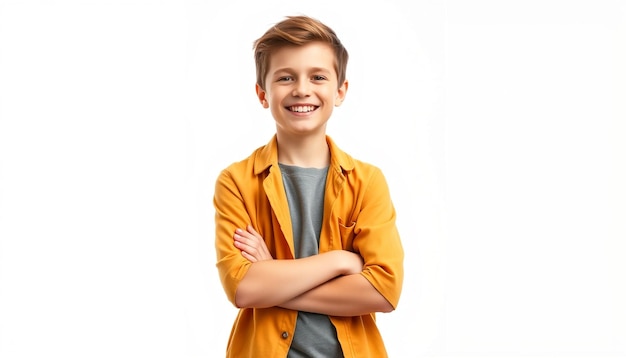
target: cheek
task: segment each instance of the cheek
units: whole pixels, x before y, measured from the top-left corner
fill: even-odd
[[[329,89],[325,89],[321,94],[322,95],[328,100],[330,100],[334,101],[337,99],[338,95],[338,91],[337,91],[333,88],[327,88]]]
[[[272,98],[268,103],[269,103],[270,107],[275,108],[282,108],[281,100],[276,98]]]

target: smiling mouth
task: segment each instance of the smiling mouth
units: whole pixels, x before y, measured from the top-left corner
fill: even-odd
[[[320,107],[318,106],[306,105],[304,106],[292,106],[286,107],[289,111],[299,113],[306,113],[311,112]]]

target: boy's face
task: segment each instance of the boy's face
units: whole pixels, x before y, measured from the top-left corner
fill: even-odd
[[[269,69],[266,78],[266,90],[261,89],[257,84],[256,91],[259,99],[264,108],[269,108],[276,122],[278,135],[300,136],[314,134],[324,134],[327,122],[331,115],[334,107],[340,105],[344,99],[348,85],[347,81],[339,85],[334,67],[335,59],[334,53],[329,45],[319,42],[315,42],[302,46],[281,48],[271,55]]]

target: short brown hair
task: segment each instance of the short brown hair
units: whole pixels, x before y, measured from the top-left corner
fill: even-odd
[[[253,45],[256,68],[257,84],[263,89],[265,89],[265,78],[269,69],[270,54],[278,49],[287,46],[302,46],[312,42],[318,41],[329,44],[332,48],[335,54],[335,69],[338,79],[338,85],[341,86],[345,80],[348,57],[347,51],[334,31],[329,27],[318,20],[307,16],[287,16],[286,19],[278,23],[265,32],[265,34],[255,41]]]

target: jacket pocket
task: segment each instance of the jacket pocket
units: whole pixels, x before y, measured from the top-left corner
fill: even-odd
[[[338,224],[339,231],[342,247],[343,250],[353,251],[353,245],[352,245],[355,234],[354,232],[355,230],[356,222],[352,222],[348,225],[344,224],[342,219],[339,219]]]

